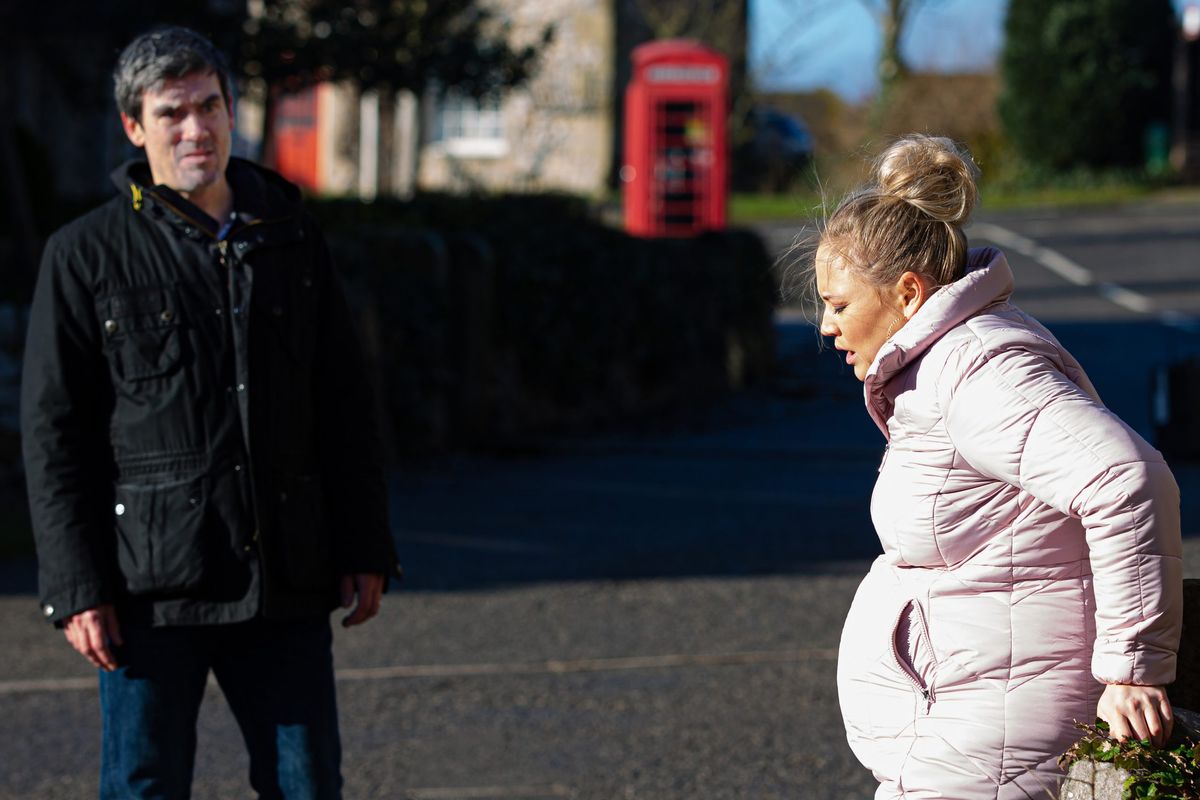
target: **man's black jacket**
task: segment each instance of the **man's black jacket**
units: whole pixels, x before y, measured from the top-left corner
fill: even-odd
[[[394,574],[396,561],[387,523],[385,488],[369,390],[347,308],[318,228],[302,210],[296,188],[272,172],[233,158],[227,172],[234,194],[234,220],[223,240],[211,218],[168,188],[152,186],[146,164],[133,161],[113,175],[122,194],[55,233],[46,246],[33,303],[22,382],[23,445],[39,568],[40,598],[45,616],[55,622],[101,603],[116,603],[123,618],[136,617],[152,624],[224,624],[254,617],[293,618],[325,614],[336,604],[338,576],[355,572]]]

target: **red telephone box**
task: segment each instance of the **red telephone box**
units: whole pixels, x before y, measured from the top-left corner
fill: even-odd
[[[631,233],[642,236],[690,236],[706,230],[725,227],[728,160],[726,140],[728,65],[722,54],[688,40],[666,40],[641,45],[632,51],[633,75],[625,95],[624,164],[619,174],[624,185],[625,228]]]

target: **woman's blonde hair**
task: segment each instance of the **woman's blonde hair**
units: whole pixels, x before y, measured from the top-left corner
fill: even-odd
[[[928,279],[934,289],[952,282],[964,274],[968,244],[963,229],[977,203],[979,170],[967,152],[948,138],[911,133],[892,144],[875,161],[872,181],[848,195],[829,218],[819,238],[819,245],[876,286],[890,285],[908,270]]]

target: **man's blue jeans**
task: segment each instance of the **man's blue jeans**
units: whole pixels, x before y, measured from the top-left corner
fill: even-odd
[[[197,716],[210,669],[219,684],[243,734],[250,757],[250,784],[261,798],[319,800],[341,797],[340,753],[329,622],[271,622],[260,620],[224,625],[164,627],[122,626],[123,645],[115,649],[119,666],[113,673],[100,672],[100,697],[103,722],[103,742],[100,793],[102,800],[136,798],[184,799],[190,796],[196,741]]]

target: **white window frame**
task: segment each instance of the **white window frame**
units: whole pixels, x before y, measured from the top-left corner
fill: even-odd
[[[438,94],[435,99],[430,120],[429,144],[447,155],[462,158],[501,158],[509,153],[509,144],[505,137],[501,100],[497,95],[479,99],[452,91]]]

